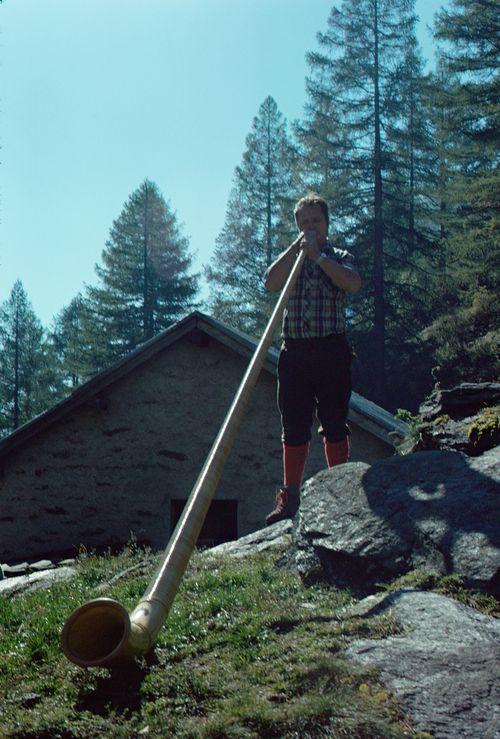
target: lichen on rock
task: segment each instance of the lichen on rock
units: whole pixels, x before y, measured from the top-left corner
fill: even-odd
[[[500,443],[500,405],[495,407],[487,408],[475,417],[474,422],[469,426],[468,437],[474,449],[480,453],[497,445]]]

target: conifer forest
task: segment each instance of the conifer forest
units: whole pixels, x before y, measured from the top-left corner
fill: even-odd
[[[262,333],[277,296],[264,290],[264,270],[297,236],[292,204],[309,191],[319,192],[330,204],[330,240],[355,256],[364,287],[348,300],[349,336],[355,355],[353,366],[354,390],[391,411],[401,407],[413,412],[437,382],[446,388],[462,381],[486,381],[498,378],[499,172],[498,136],[500,24],[497,0],[452,0],[437,14],[433,31],[437,59],[432,72],[424,71],[425,62],[417,41],[414,0],[343,0],[332,7],[325,28],[319,29],[317,50],[308,54],[303,118],[288,122],[272,95],[266,96],[249,125],[244,151],[235,167],[223,225],[202,275],[193,273],[193,253],[173,208],[154,182],[146,179],[130,195],[110,227],[93,284],[89,284],[44,327],[37,317],[20,279],[0,307],[0,435],[7,434],[71,393],[75,388],[196,308],[256,337]],[[199,298],[203,280],[208,287],[206,301]]]

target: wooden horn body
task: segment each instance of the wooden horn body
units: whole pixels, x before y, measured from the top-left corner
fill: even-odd
[[[264,332],[186,504],[157,569],[140,602],[130,615],[120,603],[107,597],[90,601],[74,610],[64,625],[61,637],[62,650],[70,661],[82,667],[112,666],[126,661],[135,656],[145,655],[152,649],[159,631],[169,611],[197,540],[249,398],[254,388],[288,300],[305,258],[305,251],[300,251]]]

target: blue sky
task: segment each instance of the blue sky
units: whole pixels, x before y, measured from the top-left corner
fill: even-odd
[[[222,227],[234,169],[240,161],[253,118],[267,95],[272,95],[289,122],[301,116],[305,101],[306,52],[316,48],[316,34],[325,28],[332,0],[5,0],[0,7],[0,197],[0,303],[7,298],[17,277],[22,280],[35,311],[45,325],[88,283],[96,283],[95,269],[112,223],[130,195],[146,177],[154,181],[175,210],[196,255],[194,267],[198,271],[210,261],[216,237]],[[420,39],[425,57],[432,60],[433,46],[427,29],[442,2],[417,0]]]

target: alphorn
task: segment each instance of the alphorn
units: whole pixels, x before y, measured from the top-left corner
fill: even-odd
[[[130,615],[120,603],[110,598],[100,598],[92,600],[75,609],[64,625],[61,636],[62,651],[70,661],[81,667],[115,666],[150,652],[169,611],[193,551],[246,406],[266,357],[288,300],[305,258],[305,251],[300,250],[268,323],[190,495],[157,569],[140,602]]]

